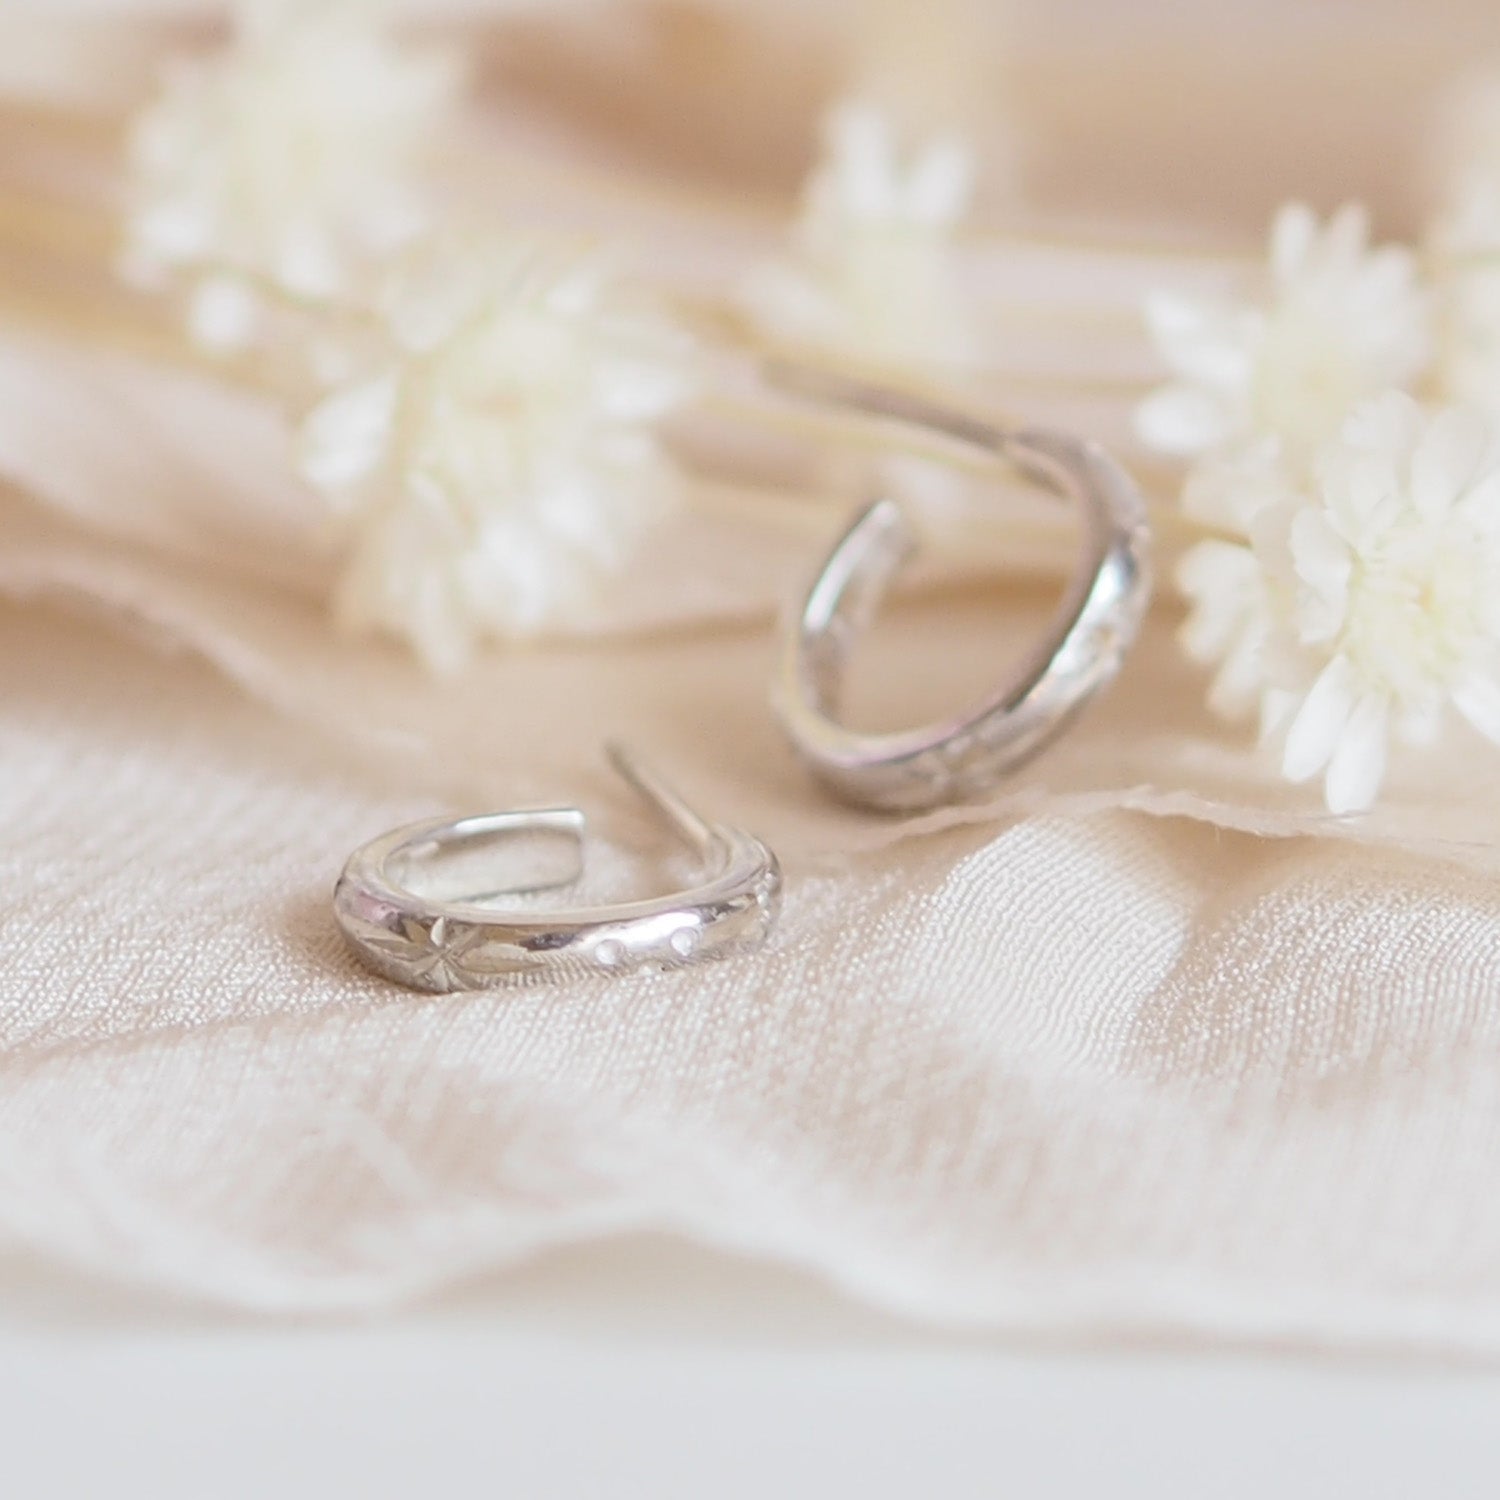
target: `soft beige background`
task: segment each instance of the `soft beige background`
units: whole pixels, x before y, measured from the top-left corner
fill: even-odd
[[[837,501],[809,497],[794,524],[705,509],[658,574],[639,569],[582,638],[494,656],[459,684],[431,685],[394,653],[339,643],[314,601],[319,565],[266,413],[129,364],[79,359],[14,334],[0,359],[0,464],[12,487],[0,512],[4,902],[0,906],[0,1242],[15,1256],[153,1294],[273,1312],[382,1307],[561,1244],[644,1230],[798,1266],[878,1307],[943,1327],[1493,1354],[1500,1346],[1500,1116],[1497,766],[1474,745],[1396,778],[1383,811],[1364,822],[1334,823],[1199,708],[1200,680],[1176,655],[1165,610],[1112,695],[990,806],[900,826],[827,808],[781,747],[764,707],[772,614],[838,517]],[[1416,196],[1385,143],[1416,141],[1423,89],[1470,44],[1478,10],[1407,33],[1381,23],[1313,22],[1294,54],[1279,30],[1204,47],[1185,16],[1150,34],[1033,11],[1016,26],[1017,108],[1037,153],[1027,249],[977,258],[974,273],[997,315],[1086,295],[1123,382],[1082,403],[1036,375],[1045,358],[1075,371],[1094,345],[1036,335],[996,341],[1009,361],[985,399],[1125,440],[1130,375],[1148,366],[1127,314],[1142,284],[1204,269],[1119,248],[1143,229],[1235,246],[1283,191],[1371,186],[1397,224]],[[441,808],[576,798],[602,814],[601,889],[648,878],[626,851],[640,830],[597,760],[605,733],[632,739],[713,813],[755,825],[787,856],[787,916],[767,953],[729,966],[562,990],[417,1000],[363,975],[341,951],[325,900],[346,851],[394,822]],[[544,108],[535,73],[497,147],[533,169],[521,186],[560,215],[635,223],[653,260],[713,287],[774,240],[777,183],[794,179],[796,150],[747,167],[757,118],[726,110],[702,171],[657,149],[656,126],[680,97],[664,86],[625,135],[605,134],[589,72]],[[928,594],[899,619],[863,686],[864,713],[894,722],[980,688],[1043,620],[1066,532],[1017,510],[1023,571]],[[1033,236],[1086,216],[1113,224],[1110,253],[1055,254]],[[515,59],[558,59],[577,45],[548,33]]]

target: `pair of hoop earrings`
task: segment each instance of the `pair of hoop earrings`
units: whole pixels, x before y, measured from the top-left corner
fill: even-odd
[[[787,631],[773,701],[792,748],[824,788],[846,803],[883,812],[916,812],[980,797],[1060,734],[1092,695],[1115,677],[1137,634],[1150,597],[1149,537],[1143,498],[1122,468],[1094,444],[1060,432],[1007,430],[903,393],[781,367],[774,380],[792,393],[922,429],[1014,464],[1025,476],[1082,506],[1086,538],[1073,583],[1043,641],[1018,675],[967,715],[894,735],[858,733],[838,722],[840,691],[852,649],[915,547],[914,535],[897,503],[881,499],[860,514],[828,555]],[[637,759],[611,746],[613,766],[697,862],[702,874],[691,887],[655,899],[591,908],[543,910],[505,899],[569,886],[582,874],[585,818],[576,808],[510,812],[409,826],[377,838],[350,857],[334,893],[335,914],[355,953],[376,972],[404,986],[435,992],[478,989],[519,981],[668,968],[754,950],[768,937],[779,911],[782,877],[774,853],[753,834],[701,818]],[[532,876],[500,890],[485,876],[498,855],[519,845],[532,855]]]

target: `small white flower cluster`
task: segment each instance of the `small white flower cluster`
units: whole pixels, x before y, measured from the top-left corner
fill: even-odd
[[[755,270],[745,285],[743,299],[748,315],[773,336],[877,365],[960,363],[973,352],[972,320],[960,294],[953,240],[973,205],[977,166],[970,146],[957,135],[937,137],[906,152],[889,119],[872,105],[850,100],[835,107],[826,120],[822,158],[808,181],[791,256]]]
[[[1260,437],[1275,437],[1292,459],[1303,460],[1332,435],[1360,399],[1409,384],[1421,375],[1430,357],[1429,309],[1412,253],[1397,247],[1369,248],[1366,215],[1356,207],[1346,207],[1324,227],[1304,205],[1289,205],[1279,213],[1272,228],[1266,296],[1258,303],[1215,302],[1159,293],[1147,303],[1147,319],[1155,344],[1177,379],[1142,405],[1138,421],[1143,440],[1160,451],[1191,457],[1231,449]]]
[[[1181,637],[1190,656],[1216,668],[1209,705],[1227,717],[1258,713],[1263,737],[1279,747],[1281,770],[1293,782],[1322,776],[1328,808],[1338,814],[1367,810],[1383,782],[1391,737],[1416,746],[1434,742],[1449,707],[1500,744],[1500,412],[1477,407],[1472,389],[1449,384],[1437,353],[1440,288],[1423,279],[1415,254],[1396,247],[1371,249],[1364,213],[1348,207],[1322,226],[1305,207],[1283,208],[1273,228],[1267,289],[1258,301],[1213,303],[1161,296],[1148,309],[1149,326],[1175,381],[1142,404],[1138,429],[1151,447],[1194,460],[1182,496],[1185,515],[1216,535],[1184,553],[1177,578],[1191,606]]]
[[[174,59],[158,95],[140,114],[131,133],[124,269],[130,278],[150,286],[184,286],[189,292],[189,330],[208,351],[243,348],[256,331],[266,291],[306,300],[354,296],[367,268],[430,228],[434,211],[420,180],[454,103],[460,72],[447,53],[402,46],[362,0],[238,0],[231,42],[222,52],[198,59]]]
[[[223,353],[264,336],[267,299],[294,300],[305,322],[308,374],[326,391],[301,431],[302,475],[341,521],[342,571],[334,589],[336,614],[350,628],[405,640],[433,672],[459,670],[478,644],[574,625],[588,618],[601,582],[627,568],[638,542],[679,491],[653,424],[687,395],[683,341],[663,320],[618,309],[622,298],[603,262],[517,236],[480,231],[459,239],[421,184],[456,102],[457,71],[445,53],[403,43],[373,0],[239,0],[231,42],[219,53],[175,66],[132,132],[126,270],[151,285],[190,288],[190,331],[200,347]]]
[[[515,639],[586,615],[599,582],[628,565],[636,539],[673,503],[674,474],[649,426],[688,396],[681,351],[666,327],[625,307],[605,265],[596,257],[569,264],[515,243],[466,242],[430,249],[394,274],[379,303],[386,339],[375,364],[329,395],[304,424],[302,474],[352,522],[349,559],[336,599],[344,624],[406,638],[429,668],[446,674],[465,666],[479,641]]]

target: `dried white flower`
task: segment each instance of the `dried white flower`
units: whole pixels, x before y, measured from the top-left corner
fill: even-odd
[[[747,281],[743,298],[750,315],[777,336],[875,363],[957,363],[971,356],[973,348],[972,313],[959,294],[954,235],[972,207],[976,173],[972,149],[958,136],[940,137],[904,154],[889,121],[873,106],[851,101],[833,109],[826,124],[823,157],[807,185],[792,258],[760,268]]]
[[[1182,637],[1189,654],[1219,667],[1212,704],[1226,714],[1260,705],[1263,732],[1280,738],[1283,774],[1295,782],[1323,775],[1327,805],[1337,814],[1371,806],[1383,778],[1390,736],[1418,745],[1435,739],[1449,704],[1490,740],[1500,743],[1500,427],[1475,412],[1453,407],[1425,414],[1409,396],[1391,393],[1360,406],[1307,471],[1293,471],[1265,448],[1218,469],[1208,483],[1237,485],[1240,495],[1223,505],[1248,517],[1250,542],[1208,541],[1190,549],[1180,564],[1179,581],[1193,606]]]
[[[689,394],[681,343],[670,329],[622,306],[607,271],[598,261],[560,260],[525,246],[469,244],[436,248],[394,278],[382,305],[390,350],[381,363],[333,393],[310,414],[301,436],[302,472],[348,519],[348,553],[335,604],[345,625],[406,639],[434,671],[459,669],[480,640],[514,638],[574,622],[588,611],[602,579],[626,565],[641,534],[673,501],[676,479],[650,427]]]
[[[206,348],[233,349],[253,336],[260,303],[256,287],[270,285],[305,299],[348,296],[362,269],[428,228],[430,212],[419,183],[436,135],[454,100],[459,74],[448,54],[400,46],[371,4],[350,0],[239,0],[233,39],[223,53],[171,66],[158,97],[144,108],[130,133],[129,200],[123,268],[129,277],[148,285],[186,285],[191,291],[190,330]]]
[[[1259,304],[1158,294],[1147,306],[1148,327],[1175,380],[1145,400],[1137,416],[1142,440],[1160,451],[1192,457],[1267,435],[1279,439],[1290,461],[1304,460],[1364,398],[1414,382],[1429,360],[1429,310],[1412,253],[1399,247],[1369,248],[1367,216],[1357,205],[1344,208],[1323,227],[1304,205],[1288,205],[1277,214],[1271,234],[1268,293]]]

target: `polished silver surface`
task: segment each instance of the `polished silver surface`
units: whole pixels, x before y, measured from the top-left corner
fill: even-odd
[[[768,375],[781,390],[909,425],[981,450],[1020,469],[1028,478],[1080,504],[1085,520],[1085,541],[1071,587],[1045,636],[1018,672],[972,711],[937,723],[897,733],[863,733],[844,726],[837,718],[842,687],[851,652],[916,544],[913,532],[899,504],[883,498],[861,512],[828,556],[785,633],[774,697],[777,713],[798,755],[830,793],[850,804],[884,811],[913,812],[980,798],[1057,736],[1092,695],[1115,677],[1134,641],[1151,596],[1150,541],[1143,498],[1129,476],[1099,446],[1063,433],[1040,430],[1009,431],[917,397],[786,366],[775,366]]]
[[[351,856],[336,887],[333,907],[353,951],[370,967],[399,984],[434,993],[478,989],[519,981],[668,968],[754,949],[764,941],[778,913],[781,885],[779,865],[768,847],[746,832],[704,821],[632,755],[610,746],[612,765],[702,866],[701,883],[666,896],[615,905],[548,911],[506,902],[507,898],[566,887],[582,874],[586,818],[574,808],[499,813],[412,825],[377,838]],[[526,853],[530,870],[523,884],[493,885],[496,860],[510,858]]]

